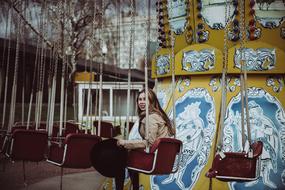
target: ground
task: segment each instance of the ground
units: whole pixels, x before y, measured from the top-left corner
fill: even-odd
[[[4,155],[0,155],[0,189],[3,190],[17,190],[22,189],[26,186],[24,186],[23,173],[23,165],[21,161],[13,162],[7,159]],[[25,164],[26,172],[26,177],[28,185],[31,185],[38,182],[51,177],[60,176],[60,167],[56,166],[45,161],[42,161],[38,163],[28,162]],[[65,168],[64,171],[64,175],[73,173],[86,172],[94,171],[94,169],[93,168],[85,169],[69,169]]]

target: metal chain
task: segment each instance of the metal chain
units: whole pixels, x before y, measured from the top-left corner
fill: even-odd
[[[103,31],[103,24],[104,12],[103,14],[104,8],[104,0],[101,0],[100,17],[100,32],[99,36],[101,49],[100,54],[102,58],[103,56],[103,61],[100,62],[99,81],[100,85],[99,90],[99,106],[98,113],[99,111],[98,117],[99,115],[98,128],[97,135],[99,135],[99,137],[101,133],[101,129],[102,111],[102,83],[103,65],[104,63],[102,62],[105,62],[106,58],[105,52],[103,52],[104,44],[102,35]]]
[[[220,111],[221,111],[218,125],[218,129],[217,134],[219,134],[220,135],[218,144],[217,145],[218,147],[214,146],[219,150],[217,151],[221,151],[223,142],[223,135],[224,121],[226,108],[227,96],[227,81],[226,83],[227,78],[228,60],[228,40],[227,36],[229,28],[229,16],[230,12],[229,1],[227,0],[225,2],[225,19],[224,38],[223,40],[224,44],[223,55],[223,66],[221,84],[222,97],[221,100],[221,106]]]
[[[172,100],[173,116],[173,126],[172,126],[175,130],[176,128],[176,117],[175,100],[176,102],[175,93],[176,82],[175,77],[175,56],[174,52],[175,42],[174,32],[172,30],[170,34],[171,42],[171,58],[172,74]],[[176,137],[176,132],[175,134],[175,139]]]
[[[157,21],[156,23],[159,23],[159,19],[160,13],[158,9],[159,9],[159,5],[161,1],[162,0],[157,0],[156,3],[157,14],[158,16],[156,17]],[[158,50],[161,49],[162,46],[158,45],[158,47],[155,52],[155,57],[154,55],[155,59],[155,63],[157,60],[158,54]],[[159,78],[155,77],[155,86],[154,84],[155,88],[155,93],[157,93],[158,87],[158,79]],[[157,36],[156,40],[157,38],[157,43],[159,44],[158,38],[160,35],[159,29],[160,31],[160,29],[163,30],[159,27],[161,26],[158,26],[156,32]]]
[[[3,129],[5,124],[6,113],[7,99],[8,83],[8,75],[10,68],[10,60],[11,44],[11,35],[8,40],[8,46],[7,55],[6,66],[5,79],[4,92],[3,109],[2,120],[2,124],[1,128]],[[11,9],[9,9],[8,11],[8,15],[7,26],[9,23],[10,27],[12,23],[11,14]],[[11,26],[9,29],[9,33],[11,34]]]
[[[175,35],[173,31],[172,31],[170,26],[169,25],[170,35],[170,40],[169,44],[171,49],[169,50],[171,51],[170,54],[171,72],[172,80],[171,84],[172,94],[172,107],[173,111],[172,114],[173,118],[172,125],[174,126],[172,126],[176,131],[176,117],[175,100],[176,102],[175,93],[176,82],[175,77],[175,48],[174,50],[175,44]],[[172,14],[173,8],[173,6],[170,7],[170,11]],[[175,139],[176,137],[176,132],[175,134]]]
[[[148,59],[147,59],[149,55],[148,43],[150,38],[150,6],[151,2],[150,0],[146,0],[147,8],[147,15],[145,21],[146,19],[146,30],[145,47],[144,62],[145,80],[145,87],[146,105],[146,117],[145,115],[146,121],[146,135],[145,139],[147,140],[148,143],[149,136],[148,132],[149,120],[149,106],[148,89]],[[149,144],[147,144],[146,151],[149,151]]]
[[[240,62],[241,67],[241,71],[243,75],[243,81],[240,82],[243,82],[244,87],[243,92],[244,90],[244,100],[246,119],[247,132],[248,136],[249,145],[251,145],[251,137],[250,126],[249,117],[248,104],[247,85],[247,68],[245,54],[245,45],[244,45],[246,40],[245,15],[245,4],[244,0],[240,0],[241,14],[240,13],[241,23],[241,47],[240,45],[241,53],[241,59],[240,57],[241,64]],[[244,120],[242,120],[242,125],[244,124]],[[241,98],[243,98],[242,95],[241,93]],[[244,109],[243,105],[242,108],[243,109]]]
[[[36,115],[37,115],[36,124],[36,129],[38,129],[39,124],[41,120],[42,101],[43,89],[44,81],[43,83],[44,77],[44,73],[45,63],[44,59],[46,51],[45,50],[44,46],[44,42],[41,38],[41,44],[42,42],[41,49],[40,57],[39,70],[39,78],[38,88],[37,105],[36,103],[37,108]],[[46,1],[45,0],[42,6],[42,15],[40,19],[40,32],[43,34],[45,34],[44,30],[44,26],[46,28],[44,25],[44,17],[46,13],[45,10]]]
[[[127,98],[127,105],[130,105],[130,94],[131,76],[131,69],[133,61],[134,54],[133,53],[134,49],[133,48],[134,38],[133,40],[134,34],[134,26],[135,22],[134,17],[134,0],[130,0],[131,16],[130,29],[131,35],[130,33],[129,50],[129,56],[128,73],[128,81]],[[130,106],[127,106],[127,114],[126,123],[126,127],[124,135],[124,138],[128,138],[129,132],[129,122],[130,110]]]
[[[11,128],[14,123],[15,119],[15,112],[17,88],[18,71],[19,63],[18,65],[19,59],[19,49],[21,37],[21,30],[20,32],[22,22],[21,21],[20,17],[18,14],[17,23],[17,30],[16,53],[15,58],[14,75],[13,80],[12,93],[10,109],[9,126],[9,133],[11,130]]]
[[[61,30],[62,38],[61,50],[62,56],[62,61],[61,84],[60,101],[60,120],[59,135],[62,136],[63,132],[63,124],[65,124],[64,120],[64,116],[65,94],[65,80],[66,74],[65,76],[66,70],[66,57],[64,52],[65,48],[64,30],[64,27],[62,27],[62,32]],[[61,12],[62,22],[65,23],[65,16],[66,4],[66,0],[61,0],[60,3],[60,10]]]

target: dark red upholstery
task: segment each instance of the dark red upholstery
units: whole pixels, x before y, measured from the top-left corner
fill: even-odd
[[[157,140],[156,140],[152,147],[150,149],[150,153],[147,153],[140,149],[131,150],[129,153],[128,158],[128,165],[129,169],[131,169],[139,171],[143,173],[156,175],[173,173],[172,172],[173,168],[176,157],[178,156],[181,150],[182,146],[182,142],[179,140],[171,138],[161,138]]]
[[[16,129],[27,128],[27,122],[17,122],[13,125],[12,130],[14,129],[14,130]],[[38,129],[43,130],[47,129],[46,128],[46,124],[45,122],[42,122],[38,123]],[[36,127],[36,123],[34,122],[29,122],[29,129],[35,129]]]
[[[63,159],[64,150],[64,146],[63,142],[61,145],[59,141],[51,141],[51,144],[48,151],[48,160],[50,160],[56,163],[57,163],[61,164]]]
[[[90,153],[93,146],[97,143],[101,141],[101,138],[95,135],[85,134],[80,133],[74,134],[76,133],[71,133],[66,136],[66,137],[62,145],[58,144],[52,144],[50,147],[49,152],[48,161],[59,166],[67,168],[87,168],[91,167],[90,157]]]
[[[257,157],[261,155],[262,153],[263,146],[263,142],[262,141],[258,141],[254,143],[253,143],[251,147],[253,151],[253,157]]]
[[[98,136],[106,138],[110,138],[114,137],[114,128],[112,124],[112,123],[107,122],[103,121],[101,121],[101,128],[100,135]],[[98,135],[98,121],[94,121],[93,124],[96,129],[96,135]]]
[[[146,153],[144,149],[137,149],[129,152],[128,157],[128,167],[140,168],[141,169],[149,171],[152,170],[154,159],[154,153]]]
[[[36,162],[41,161],[45,159],[45,152],[47,148],[48,136],[47,132],[45,131],[26,130],[24,129],[17,129],[13,131],[12,135],[12,139],[11,146],[8,152],[9,156],[13,160],[33,161]]]
[[[19,125],[14,125],[11,129],[11,135],[15,130],[20,129],[25,130],[27,127],[27,125],[23,125],[17,124]],[[35,129],[34,126],[30,125],[29,128],[30,130],[34,130]]]
[[[78,124],[70,122],[66,122],[63,126],[64,127],[62,131],[62,136],[60,136],[60,124],[59,122],[55,122],[53,125],[53,128],[51,137],[51,141],[58,142],[60,142],[62,139],[63,138],[67,136],[68,134],[73,133],[79,133],[82,131],[79,128]]]
[[[252,145],[253,154],[252,158],[248,157],[248,153],[244,152],[224,152],[225,157],[222,158],[220,154],[217,154],[214,159],[212,164],[212,168],[206,173],[206,176],[210,178],[216,178],[222,181],[249,181],[256,180],[257,176],[257,171],[256,173],[258,158],[262,152],[263,143],[260,140]]]
[[[71,133],[78,133],[79,132],[79,128],[78,124],[69,122],[66,122],[65,125],[64,135],[66,136]]]

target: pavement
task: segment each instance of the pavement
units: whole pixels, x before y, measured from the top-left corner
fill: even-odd
[[[92,172],[78,173],[65,175],[63,176],[63,180],[62,189],[65,190],[100,190],[103,183],[106,178],[101,175],[98,172],[94,171]],[[25,188],[20,189],[23,190],[60,190],[60,176],[58,176],[54,177],[48,178],[36,183],[29,185]]]
[[[3,190],[60,190],[60,167],[56,166],[45,161],[37,162],[39,163],[31,162],[26,162],[25,167],[26,181],[28,185],[24,185],[23,174],[23,164],[21,161],[13,162],[6,158],[2,155],[0,155],[0,189]],[[102,189],[101,187],[106,178],[100,174],[92,167],[87,169],[78,169],[64,168],[63,173],[63,190],[97,190]]]

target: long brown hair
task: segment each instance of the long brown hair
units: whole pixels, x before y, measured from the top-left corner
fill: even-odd
[[[162,109],[160,105],[157,97],[153,90],[149,89],[148,88],[148,92],[149,108],[150,113],[155,112],[161,116],[166,123],[166,125],[170,134],[173,135],[175,135],[175,130],[172,126],[171,122],[169,118],[163,109]],[[140,95],[140,94],[145,93],[146,90],[144,89],[138,93],[137,100],[137,112],[140,120],[144,118],[145,116],[145,111],[141,110],[138,105],[138,99]]]

